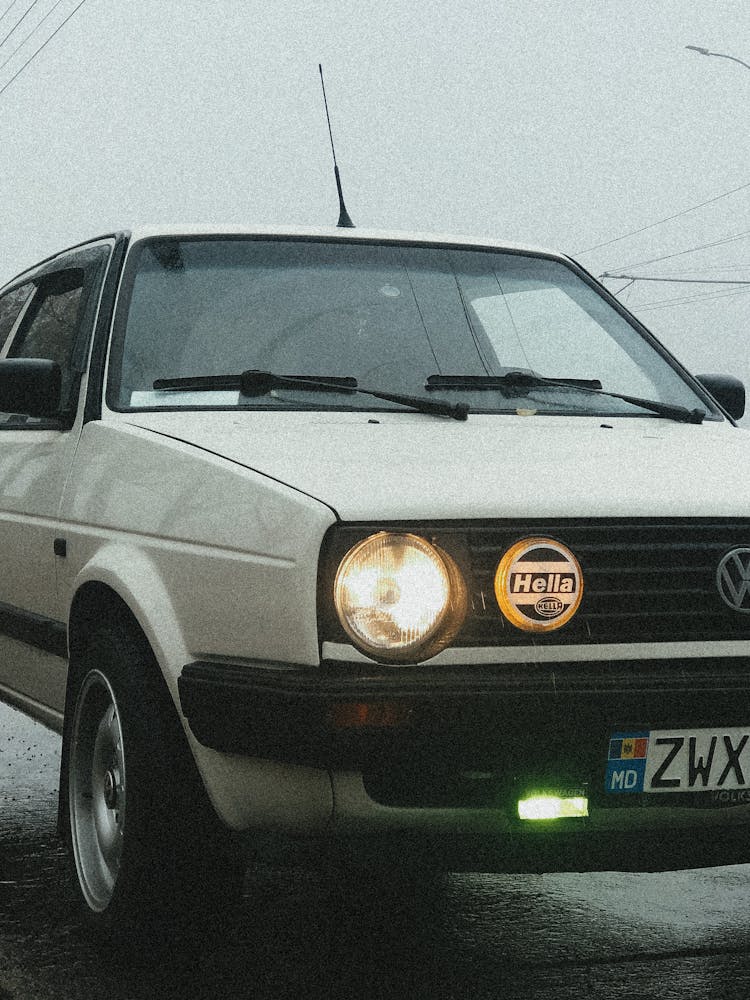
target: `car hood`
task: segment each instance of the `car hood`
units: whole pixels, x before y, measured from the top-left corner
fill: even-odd
[[[188,412],[128,414],[127,423],[201,449],[268,476],[327,504],[344,520],[449,519],[519,517],[694,517],[747,516],[750,509],[749,434],[724,422],[683,424],[648,416],[627,418],[471,415],[465,423],[413,413]]]

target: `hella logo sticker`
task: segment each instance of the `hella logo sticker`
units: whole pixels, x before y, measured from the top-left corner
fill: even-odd
[[[542,538],[529,538],[516,543],[504,554],[497,568],[494,585],[496,598],[503,615],[515,626],[525,631],[538,632],[551,631],[565,625],[576,614],[583,592],[583,578],[579,562],[568,548],[552,539]]]
[[[553,597],[540,599],[535,605],[535,609],[543,618],[554,618],[561,614],[566,609],[564,604],[559,598]]]

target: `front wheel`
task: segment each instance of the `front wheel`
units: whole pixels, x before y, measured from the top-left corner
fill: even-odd
[[[103,914],[113,899],[122,861],[125,838],[127,776],[126,772],[121,718],[115,694],[107,675],[96,668],[87,673],[79,690],[73,723],[69,781],[70,832],[78,883],[85,902],[93,913]]]
[[[70,700],[72,714],[66,728],[68,834],[76,894],[85,919],[98,930],[117,933],[143,927],[171,928],[177,923],[185,927],[229,914],[241,895],[243,869],[229,833],[220,824],[210,806],[165,683],[148,646],[133,626],[118,621],[97,627],[72,665]]]

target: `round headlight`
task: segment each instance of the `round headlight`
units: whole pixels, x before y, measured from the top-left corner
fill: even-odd
[[[465,617],[467,601],[465,584],[457,566],[448,554],[416,535],[381,532],[365,539],[349,550],[340,563],[334,585],[334,602],[342,626],[360,649],[373,658],[390,662],[423,660],[434,655],[454,638]]]

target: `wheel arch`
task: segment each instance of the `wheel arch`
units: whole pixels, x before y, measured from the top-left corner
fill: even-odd
[[[104,545],[80,570],[73,581],[67,618],[69,650],[72,661],[85,633],[85,627],[96,615],[110,613],[124,615],[143,637],[160,667],[174,701],[177,706],[177,673],[187,657],[185,644],[167,588],[151,555],[142,549],[120,543]]]
[[[145,633],[137,617],[125,599],[109,585],[95,580],[89,580],[78,589],[71,604],[68,621],[68,645],[71,664],[75,663],[84,646],[84,637],[89,626],[104,617],[108,619],[116,616],[130,627],[136,635],[142,637],[142,642],[149,644]]]

